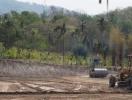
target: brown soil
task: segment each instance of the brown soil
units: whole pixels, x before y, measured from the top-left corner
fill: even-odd
[[[108,87],[108,78],[89,78],[87,71],[84,71],[87,69],[81,68],[83,67],[77,69],[73,67],[68,67],[54,66],[39,64],[27,64],[22,62],[2,61],[0,63],[0,69],[1,67],[0,73],[1,77],[0,78],[0,92],[7,93],[7,92],[14,93],[14,92],[21,93],[28,93],[29,91],[30,94],[7,94],[9,95],[4,94],[0,94],[0,100],[132,100],[132,94],[127,94],[128,91],[124,89],[115,88],[113,89]],[[32,94],[30,93],[30,92],[35,93],[39,93],[37,94]],[[52,93],[52,94],[49,93],[53,92]],[[59,94],[56,93],[60,92],[59,93]],[[44,93],[47,92],[46,94]]]
[[[60,95],[54,94],[50,95],[46,94],[48,95],[22,95],[4,96],[5,95],[1,96],[0,95],[0,100],[132,100],[132,95],[130,94],[124,94],[126,95],[122,94],[75,94],[77,95],[73,94],[67,94],[69,95],[65,94],[58,94]]]

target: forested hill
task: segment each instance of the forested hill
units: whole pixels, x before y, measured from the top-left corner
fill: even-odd
[[[15,0],[0,0],[0,14],[7,13],[5,12],[15,11],[19,12],[24,11],[31,11],[35,12],[39,14],[43,12],[44,10],[45,8],[47,12],[50,12],[50,8],[51,9],[53,8],[49,6],[45,6],[38,4],[35,3],[31,4],[26,2],[22,2]],[[61,9],[63,8],[55,7],[57,9]]]
[[[54,11],[58,11],[54,13],[61,12],[63,12],[64,10],[65,14],[70,14],[71,16],[74,12],[75,13],[77,12],[67,10],[67,9],[55,6],[45,6],[38,4],[34,3],[32,4],[25,2],[26,3],[15,0],[0,0],[0,14],[2,14],[7,13],[11,11],[15,11],[19,12],[26,11],[34,12],[38,14],[40,14],[44,12],[46,15],[52,15],[50,14]]]
[[[41,5],[33,4],[25,3],[14,0],[0,0],[0,13],[3,13],[8,12],[12,10],[19,11],[19,12],[22,11],[32,11],[40,13],[42,13],[43,9],[43,6]]]
[[[122,65],[121,62],[124,60],[123,57],[126,57],[127,54],[132,53],[132,7],[121,10],[117,10],[110,12],[108,18],[104,14],[94,16],[90,16],[85,14],[81,14],[74,12],[56,8],[55,7],[51,7],[50,11],[45,11],[41,14],[36,13],[28,11],[24,11],[20,12],[14,11],[4,14],[0,15],[0,55],[2,58],[35,59],[43,60],[47,62],[58,63],[62,63],[62,54],[65,54],[65,61],[69,63],[75,63],[77,57],[83,64],[88,62],[86,58],[97,53],[100,54],[103,59],[104,63],[110,63],[114,66],[115,64]],[[112,58],[109,62],[106,62],[106,59],[109,59]],[[0,2],[4,2],[9,0],[1,0]],[[12,6],[14,7],[18,3],[14,3]],[[8,5],[4,7],[8,7]],[[47,17],[47,13],[49,13],[48,15]],[[8,1],[14,1],[10,0]],[[37,7],[34,8],[37,9]]]

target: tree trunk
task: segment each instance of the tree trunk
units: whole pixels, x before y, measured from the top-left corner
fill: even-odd
[[[105,52],[103,56],[104,62],[104,66],[106,66],[106,60],[107,54]]]
[[[119,53],[120,51],[119,56],[119,64],[122,68],[123,66],[122,67],[123,59],[123,47],[121,45],[120,49]]]
[[[116,58],[116,54],[114,48],[112,51],[112,66],[115,66]]]

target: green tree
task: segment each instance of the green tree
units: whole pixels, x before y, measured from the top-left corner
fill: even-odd
[[[113,27],[110,34],[110,47],[112,51],[112,65],[115,66],[116,64],[120,66],[122,66],[123,57],[125,40],[124,34],[121,32],[120,32],[119,28],[115,28]]]

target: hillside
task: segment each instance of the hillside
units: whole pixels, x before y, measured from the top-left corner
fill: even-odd
[[[76,12],[67,10],[67,9],[55,6],[44,6],[39,4],[35,4],[35,3],[32,4],[25,2],[26,3],[14,0],[0,0],[0,14],[10,13],[8,12],[13,11],[21,12],[24,11],[34,12],[38,14],[46,13],[44,14],[47,16],[52,16],[56,15],[61,12],[62,12],[67,15],[72,15],[78,13]]]
[[[13,10],[20,12],[21,11],[33,11],[38,13],[42,13],[43,12],[43,8],[44,8],[42,5],[34,4],[25,3],[14,0],[0,0],[0,13],[5,13],[10,11]]]
[[[113,66],[117,63],[122,65],[123,58],[127,56],[128,54],[132,52],[132,7],[121,10],[116,10],[109,13],[109,17],[107,20],[106,15],[102,14],[94,16],[90,16],[85,14],[82,14],[56,7],[48,7],[51,9],[45,9],[41,16],[38,13],[37,7],[43,7],[35,4],[31,5],[27,3],[21,3],[16,1],[10,0],[2,0],[0,3],[1,11],[5,13],[13,9],[16,10],[6,14],[2,14],[0,17],[0,50],[1,58],[22,59],[33,59],[42,60],[46,63],[57,64],[63,64],[62,55],[65,55],[64,60],[66,64],[76,64],[76,63],[80,64],[85,65],[89,63],[89,57],[98,53],[102,57],[104,65],[113,65]],[[31,12],[30,8],[35,9],[37,13]],[[27,11],[21,11],[25,9]]]

